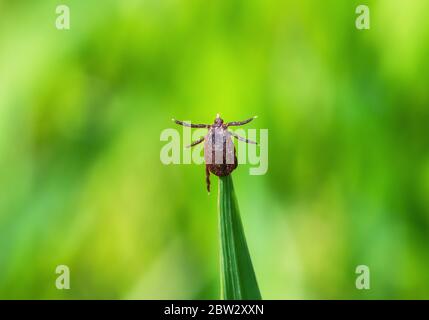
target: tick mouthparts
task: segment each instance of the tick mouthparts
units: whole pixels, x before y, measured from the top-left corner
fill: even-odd
[[[216,118],[219,119],[220,118],[220,114],[218,113],[217,112]]]

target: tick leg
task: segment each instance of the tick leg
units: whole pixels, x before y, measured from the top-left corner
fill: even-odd
[[[186,148],[189,148],[194,146],[204,141],[205,137],[203,137],[193,142],[189,145],[186,146]]]
[[[247,142],[245,143],[255,144],[257,145],[258,143],[252,140],[247,139],[240,136],[234,133],[230,132],[230,134],[240,141]]]
[[[227,127],[232,126],[239,126],[244,125],[250,122],[254,119],[258,117],[256,116],[253,117],[243,121],[231,122],[227,123],[226,125]]]
[[[193,124],[189,123],[174,119],[171,120],[177,124],[187,127],[194,128],[208,128],[211,126],[207,124]]]
[[[207,190],[209,194],[210,192],[210,173],[208,165],[206,165],[206,178]]]

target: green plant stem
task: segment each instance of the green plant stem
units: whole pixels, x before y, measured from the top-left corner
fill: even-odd
[[[221,298],[228,300],[245,300],[249,299],[260,300],[261,296],[246,241],[235,194],[231,175],[223,177],[219,177],[218,200],[220,239],[221,282]]]

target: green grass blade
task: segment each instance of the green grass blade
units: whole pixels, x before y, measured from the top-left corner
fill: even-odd
[[[235,194],[231,175],[223,177],[219,177],[218,199],[218,203],[220,230],[220,239],[221,281],[221,299],[232,300],[261,299],[261,296],[246,241]]]

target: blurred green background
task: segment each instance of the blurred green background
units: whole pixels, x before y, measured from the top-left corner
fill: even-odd
[[[198,0],[0,1],[0,299],[24,298],[211,299],[219,298],[218,225],[216,206],[217,178],[212,177],[214,193],[206,195],[204,165],[163,165],[159,160],[161,130],[172,127],[171,117],[209,123],[219,111],[227,122],[259,115],[247,128],[269,128],[269,170],[264,176],[249,176],[249,164],[238,167],[233,176],[247,238],[263,298],[270,299],[429,298],[429,92],[429,2],[425,0],[329,1]],[[360,3],[371,6],[371,30],[360,31],[355,28],[355,9]],[[71,11],[71,30],[62,32],[55,28],[56,5],[68,4]],[[71,290],[55,289],[55,267],[63,263],[71,267]],[[355,267],[361,264],[370,266],[371,290],[355,289]]]

